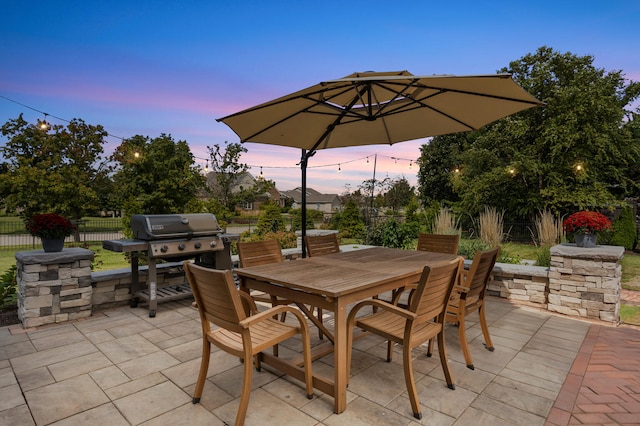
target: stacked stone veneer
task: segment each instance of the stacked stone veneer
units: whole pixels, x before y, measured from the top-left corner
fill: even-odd
[[[92,311],[91,265],[94,253],[89,250],[78,248],[69,248],[57,253],[47,253],[41,250],[21,252],[16,254],[17,277],[18,287],[18,315],[24,327],[31,327],[71,320],[90,316]]]
[[[588,249],[577,248],[573,245],[560,245],[552,248],[552,264],[551,268],[523,265],[516,265],[497,263],[493,271],[493,277],[488,286],[488,294],[560,313],[617,323],[619,319],[621,267],[619,262],[625,250],[621,247],[603,246]],[[19,289],[19,315],[24,327],[28,327],[90,316],[92,311],[128,304],[131,298],[132,275],[130,268],[90,273],[90,264],[94,253],[81,249],[64,249],[62,253],[22,252],[17,254]],[[157,265],[158,287],[182,284],[186,282],[180,263],[167,263]],[[284,249],[283,254],[288,260],[300,257],[300,249]],[[146,267],[142,266],[139,272],[139,286],[146,286]],[[370,247],[362,245],[340,246],[343,252]],[[471,266],[471,260],[465,260],[465,268]],[[232,260],[237,267],[237,256],[233,255]]]
[[[572,244],[556,245],[551,248],[551,265],[549,273],[549,281],[548,310],[565,314],[613,322],[619,322],[621,276],[622,272],[619,262],[624,254],[624,248],[616,246],[597,246],[593,248],[580,248]]]

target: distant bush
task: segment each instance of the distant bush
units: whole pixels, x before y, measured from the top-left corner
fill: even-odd
[[[393,217],[383,222],[381,222],[371,229],[367,243],[371,245],[381,246],[393,248],[401,248],[406,249],[415,247],[415,242],[420,226],[418,222],[412,222],[401,224]]]
[[[633,210],[630,205],[623,208],[623,209],[620,215],[613,223],[613,233],[609,244],[613,245],[622,246],[629,250],[633,250],[637,242],[637,237],[635,220],[633,216]]]

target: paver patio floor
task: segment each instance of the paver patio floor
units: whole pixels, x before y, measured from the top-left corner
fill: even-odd
[[[466,368],[454,326],[447,326],[446,344],[457,389],[447,389],[438,356],[427,358],[423,347],[414,351],[414,366],[423,420],[413,418],[404,382],[400,352],[391,363],[385,362],[386,342],[371,334],[355,342],[346,412],[335,415],[331,398],[316,391],[313,400],[308,400],[300,383],[265,368],[255,374],[246,425],[478,425],[482,424],[559,425],[587,423],[632,424],[640,422],[640,329],[585,322],[489,297],[487,313],[495,352],[486,351],[477,318],[470,317],[467,333],[475,366],[473,371]],[[99,312],[85,320],[24,330],[19,325],[0,328],[0,425],[221,425],[234,423],[243,372],[239,360],[214,349],[202,400],[194,405],[191,400],[201,357],[201,339],[198,313],[187,300],[160,304],[156,318],[149,318],[146,309],[122,307]],[[329,355],[313,363],[314,372],[331,375],[333,358]],[[281,346],[280,354],[298,350],[299,342],[292,340]],[[312,344],[319,344],[316,331],[312,331]],[[331,324],[331,317],[327,316],[324,323]]]

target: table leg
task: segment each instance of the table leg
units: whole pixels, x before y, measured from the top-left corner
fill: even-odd
[[[347,382],[348,384],[347,371],[347,315],[346,304],[338,297],[335,302],[334,315],[334,321],[335,325],[334,334],[334,412],[338,414],[342,413],[346,408]]]

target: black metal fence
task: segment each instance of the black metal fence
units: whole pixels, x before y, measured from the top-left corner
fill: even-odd
[[[104,218],[92,218],[90,219],[78,221],[77,225],[79,232],[80,241],[75,241],[74,236],[70,236],[65,239],[65,244],[101,242],[105,240],[123,238],[123,228],[119,219]],[[29,234],[26,230],[22,221],[18,219],[0,220],[0,250],[11,251],[36,249],[41,247],[40,239]]]

